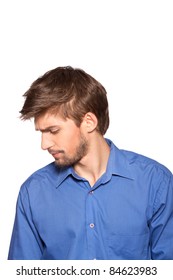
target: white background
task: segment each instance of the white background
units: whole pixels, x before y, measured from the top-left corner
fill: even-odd
[[[1,178],[0,213],[0,259],[6,261],[14,218],[16,201],[19,189],[24,180],[34,171],[52,161],[52,157],[40,149],[40,134],[34,131],[33,123],[29,121],[23,122],[19,120],[19,111],[22,107],[24,101],[22,96],[34,80],[47,71],[58,66],[69,65],[82,68],[101,82],[108,92],[108,98],[110,105],[110,114],[111,124],[106,136],[112,139],[119,148],[135,151],[155,159],[165,165],[173,172],[173,140],[172,127],[173,107],[172,103],[173,83],[173,8],[172,1],[147,0],[143,1],[137,0],[89,0],[85,1],[79,0],[37,0],[33,1],[17,0],[13,1],[6,0],[0,2],[0,120]]]

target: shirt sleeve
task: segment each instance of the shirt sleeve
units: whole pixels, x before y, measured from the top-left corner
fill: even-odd
[[[150,224],[151,236],[151,258],[155,260],[173,260],[173,177],[171,173],[163,172],[163,175],[158,183],[159,187],[155,200],[153,208],[153,216]]]
[[[11,260],[32,260],[41,259],[43,249],[43,245],[36,228],[32,219],[32,215],[29,201],[29,197],[27,191],[27,190],[24,185],[20,190],[19,194],[16,207],[16,213],[15,218],[12,235],[10,245],[8,259]]]

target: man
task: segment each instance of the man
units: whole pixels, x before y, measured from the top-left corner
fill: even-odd
[[[105,89],[99,82],[82,70],[69,67],[59,67],[46,73],[35,81],[24,95],[25,99],[24,105],[20,113],[23,120],[34,118],[36,130],[41,132],[42,138],[41,144],[43,150],[47,150],[54,157],[54,162],[38,170],[25,181],[20,190],[18,199],[14,226],[9,253],[9,259],[124,259],[173,259],[173,176],[167,168],[153,160],[133,152],[118,149],[112,142],[104,137],[109,124],[108,103]]]

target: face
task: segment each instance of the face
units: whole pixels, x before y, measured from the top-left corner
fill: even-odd
[[[40,116],[35,120],[35,129],[41,132],[42,136],[41,146],[43,150],[47,150],[54,158],[56,164],[60,167],[65,167],[72,166],[76,164],[81,161],[83,157],[87,154],[88,148],[88,143],[85,137],[81,127],[77,127],[73,120],[69,119],[64,119],[58,115],[52,115],[48,113]]]

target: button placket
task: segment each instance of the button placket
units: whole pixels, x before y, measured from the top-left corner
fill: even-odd
[[[88,192],[88,195],[86,201],[86,214],[87,232],[87,243],[89,258],[92,259],[96,257],[95,239],[95,231],[96,227],[95,222],[95,202],[94,190],[90,189]]]

